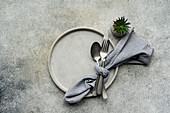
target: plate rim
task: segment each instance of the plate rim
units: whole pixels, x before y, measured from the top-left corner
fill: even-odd
[[[56,84],[58,88],[64,92],[65,92],[68,90],[64,87],[63,87],[55,77],[52,72],[51,65],[50,66],[51,62],[51,56],[54,48],[58,41],[60,41],[60,39],[66,35],[72,32],[80,30],[86,30],[95,32],[102,36],[104,36],[104,34],[98,30],[94,29],[95,28],[88,27],[82,26],[84,27],[78,27],[72,28],[68,30],[67,30],[57,37],[53,43],[50,49],[50,51],[48,55],[48,64],[47,62],[48,66],[48,70],[53,82],[55,83],[55,86]],[[107,90],[110,85],[111,87],[111,85],[115,79],[117,75],[118,71],[118,67],[116,67],[115,71],[113,76],[114,76],[110,81],[106,87],[106,83],[105,85],[105,87]],[[109,37],[109,40],[111,44],[111,45],[114,49],[114,45],[111,39]],[[92,93],[90,93],[85,97],[89,97],[93,96]]]

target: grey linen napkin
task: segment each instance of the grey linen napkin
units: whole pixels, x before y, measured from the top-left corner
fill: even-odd
[[[138,37],[134,31],[134,27],[130,32],[123,37],[117,44],[114,50],[113,50],[107,55],[105,64],[105,68],[99,67],[96,63],[95,66],[97,72],[96,74],[90,75],[85,76],[71,87],[65,94],[64,99],[65,101],[71,104],[76,103],[80,101],[91,91],[93,91],[93,90],[97,76],[99,75],[97,74],[102,74],[104,77],[104,81],[106,81],[108,77],[109,71],[110,69],[114,68],[123,64],[133,64],[148,65],[150,62],[152,54],[154,49],[147,43]]]

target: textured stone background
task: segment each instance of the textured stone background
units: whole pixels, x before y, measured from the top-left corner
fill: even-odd
[[[0,0],[0,112],[5,113],[83,113],[153,113],[170,113],[170,51],[170,0],[72,0],[74,1],[64,0]],[[128,18],[134,27],[138,35],[143,39],[151,44],[155,49],[151,64],[147,67],[141,66],[127,65],[121,66],[116,80],[107,91],[109,96],[107,101],[103,101],[101,97],[95,98],[85,99],[78,104],[71,106],[63,102],[64,93],[53,83],[48,72],[47,63],[48,54],[53,41],[64,31],[74,27],[83,26],[93,27],[103,32],[111,25],[113,19],[123,15]]]

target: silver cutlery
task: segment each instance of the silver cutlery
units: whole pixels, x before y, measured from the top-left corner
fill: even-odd
[[[104,67],[105,67],[104,63],[105,65],[105,59],[108,53],[109,45],[108,31],[108,29],[104,35],[103,42],[102,43],[102,47],[100,52],[101,60],[101,66]],[[101,95],[102,92],[102,94],[104,99],[108,98],[107,97],[106,90],[105,90],[103,77],[101,74],[99,77],[99,80],[97,88],[97,94]]]
[[[100,53],[101,47],[99,43],[98,42],[94,42],[91,47],[91,57],[92,57],[94,61],[96,61],[99,66],[99,61],[101,57],[100,58]],[[99,79],[99,76],[97,76],[97,77],[94,88],[93,92],[93,96],[96,96],[97,94],[97,87]]]

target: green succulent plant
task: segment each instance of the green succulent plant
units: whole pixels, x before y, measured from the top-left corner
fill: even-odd
[[[121,35],[128,32],[128,30],[130,27],[129,28],[130,22],[127,22],[128,19],[125,19],[124,15],[123,17],[117,17],[119,18],[115,20],[117,21],[112,21],[115,23],[113,24],[114,30],[112,31],[115,31],[121,34]]]

